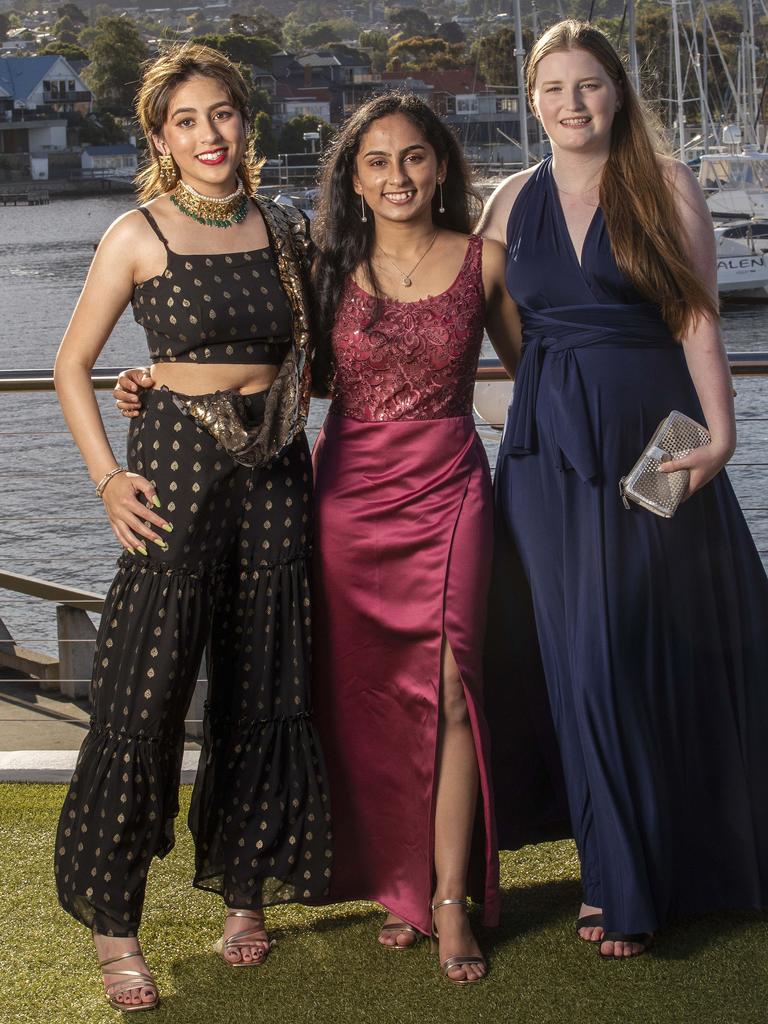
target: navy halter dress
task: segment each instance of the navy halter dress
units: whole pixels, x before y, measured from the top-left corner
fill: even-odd
[[[497,465],[495,488],[501,547],[506,531],[517,548],[531,592],[550,711],[563,769],[552,755],[551,730],[529,680],[536,677],[536,658],[529,654],[530,678],[522,683],[497,663],[489,678],[488,715],[503,762],[494,765],[501,839],[516,845],[525,840],[526,822],[509,818],[519,812],[523,778],[504,775],[503,753],[511,739],[497,708],[503,690],[512,730],[525,737],[527,774],[539,803],[528,839],[559,834],[557,789],[563,787],[580,856],[585,903],[603,908],[606,930],[650,933],[676,914],[768,905],[768,581],[725,471],[683,504],[671,521],[622,504],[617,483],[634,463],[660,421],[674,408],[704,422],[681,345],[673,340],[656,306],[644,300],[615,264],[601,211],[598,207],[585,239],[581,265],[572,246],[547,158],[535,171],[517,198],[508,223],[508,286],[522,316],[524,348]]]

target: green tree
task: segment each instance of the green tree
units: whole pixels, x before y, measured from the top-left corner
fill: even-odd
[[[200,35],[206,33],[213,33],[215,29],[213,23],[207,20],[201,11],[197,10],[188,15],[186,19],[189,26],[195,35]]]
[[[288,120],[282,129],[279,140],[280,152],[289,153],[311,152],[312,144],[303,140],[303,133],[320,131],[322,144],[326,144],[332,133],[332,127],[316,117],[309,115],[299,115]]]
[[[238,0],[236,9],[230,16],[231,32],[252,35],[273,39],[278,43],[282,43],[283,31],[282,20],[262,6],[242,0]]]
[[[510,28],[503,28],[494,34],[479,39],[472,45],[471,52],[481,74],[487,83],[502,85],[517,85],[515,57],[515,31]],[[529,49],[532,41],[530,34],[524,34],[524,45]]]
[[[70,61],[87,61],[89,57],[88,53],[80,46],[76,44],[60,43],[54,41],[48,43],[45,47],[38,51],[38,55],[56,55],[61,56]]]
[[[58,42],[72,45],[76,45],[78,41],[78,37],[75,24],[69,16],[65,15],[58,19],[52,28],[52,34]]]
[[[358,31],[357,26],[350,19],[338,18],[313,23],[299,30],[297,39],[300,45],[306,48],[312,48],[331,43],[338,42],[345,38],[354,38]]]
[[[109,16],[99,19],[93,30],[85,30],[83,36],[92,31],[87,47],[91,61],[82,74],[93,90],[100,106],[128,114],[132,109],[134,97],[141,77],[141,63],[148,58],[147,49],[134,22],[126,18]]]
[[[260,87],[253,87],[250,92],[249,103],[251,110],[254,115],[264,112],[271,117],[271,105],[272,101],[271,96],[267,89]]]
[[[394,70],[409,70],[416,71],[423,69],[440,70],[462,68],[466,66],[467,60],[464,44],[451,44],[440,38],[430,38],[414,37],[396,43],[388,50],[388,67]]]
[[[194,42],[209,46],[224,53],[232,60],[240,64],[253,65],[269,68],[271,56],[280,48],[274,40],[240,34],[229,34],[227,35],[204,35],[194,37]]]
[[[70,2],[66,2],[57,8],[56,13],[58,19],[69,18],[78,31],[88,25],[88,16],[74,3]]]
[[[399,27],[405,37],[414,37],[419,36],[426,37],[434,35],[435,27],[432,18],[419,8],[411,7],[385,8],[385,15],[390,25]]]
[[[377,30],[368,30],[360,33],[359,42],[360,47],[368,51],[372,67],[375,71],[380,73],[385,70],[388,58],[389,38],[385,32]]]
[[[436,32],[439,37],[450,43],[464,43],[466,39],[464,32],[459,24],[454,21],[447,21],[438,25]]]
[[[367,54],[358,47],[339,42],[335,43],[324,44],[317,49],[320,51],[328,51],[338,55],[343,55],[354,58],[360,65],[367,64],[369,59]]]
[[[6,40],[8,31],[11,25],[8,13],[0,12],[0,42]]]
[[[365,30],[360,33],[359,40],[360,47],[368,49],[388,51],[390,40],[386,32],[379,30]]]
[[[254,118],[251,131],[253,141],[256,152],[270,158],[276,157],[278,150],[278,145],[274,130],[271,116],[266,111],[259,111]]]
[[[124,142],[128,141],[128,133],[125,126],[108,112],[104,111],[97,115],[91,114],[86,116],[76,113],[71,113],[67,115],[69,126],[78,130],[80,145],[106,145]]]

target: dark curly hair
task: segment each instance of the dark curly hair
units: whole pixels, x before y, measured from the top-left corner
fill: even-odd
[[[374,122],[389,115],[402,114],[409,119],[432,147],[439,162],[446,161],[446,175],[443,185],[444,213],[440,215],[438,195],[433,198],[432,211],[436,225],[469,234],[478,218],[483,205],[471,182],[471,174],[458,139],[427,104],[413,94],[394,92],[374,97],[362,105],[340,128],[326,154],[321,172],[319,197],[313,235],[317,248],[312,275],[319,327],[313,365],[314,388],[319,393],[327,392],[333,369],[331,338],[335,317],[347,278],[360,266],[364,267],[377,299],[370,326],[378,319],[380,291],[371,258],[375,233],[373,212],[369,213],[367,223],[362,222],[358,203],[354,202],[353,174],[363,137]]]

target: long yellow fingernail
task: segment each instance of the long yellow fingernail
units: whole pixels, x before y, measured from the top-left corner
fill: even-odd
[[[142,555],[146,556],[148,555],[148,551],[144,545],[137,545],[136,550],[140,552]]]
[[[169,550],[169,545],[161,539],[157,538],[152,541],[157,544],[163,551]]]
[[[161,507],[161,503],[157,495],[153,495],[151,498],[152,503],[156,508],[160,508]]]
[[[165,523],[162,528],[167,532],[170,533],[173,531],[173,526],[169,523]]]

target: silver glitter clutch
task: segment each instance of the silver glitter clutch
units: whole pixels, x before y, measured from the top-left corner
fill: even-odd
[[[678,411],[672,411],[661,423],[646,446],[640,457],[628,474],[619,481],[619,491],[625,507],[629,510],[631,501],[662,517],[671,518],[677,509],[688,487],[689,471],[684,469],[670,473],[660,473],[659,468],[663,462],[683,457],[695,449],[711,443],[711,437],[707,430],[695,421]]]

